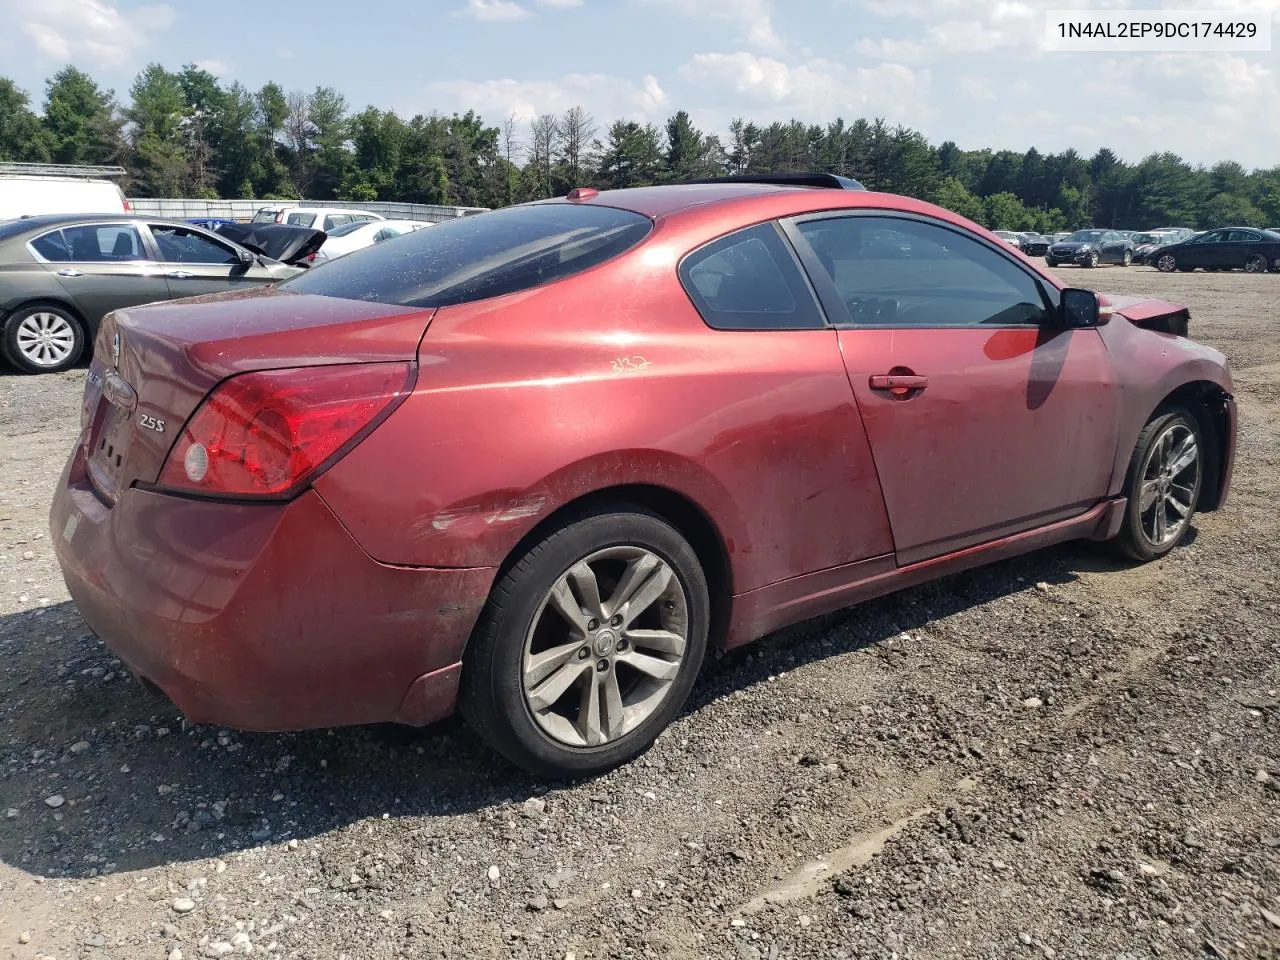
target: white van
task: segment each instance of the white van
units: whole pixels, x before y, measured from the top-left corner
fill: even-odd
[[[130,212],[130,206],[119,186],[111,180],[56,176],[10,175],[0,172],[0,222],[26,216],[63,213],[108,213],[117,214]]]

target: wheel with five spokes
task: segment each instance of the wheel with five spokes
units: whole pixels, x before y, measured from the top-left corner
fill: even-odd
[[[1196,417],[1186,409],[1176,408],[1161,413],[1148,422],[1139,436],[1126,478],[1127,505],[1123,525],[1116,541],[1117,546],[1132,559],[1147,561],[1164,556],[1180,542],[1189,528],[1199,499],[1204,473],[1205,452],[1202,429]]]
[[[641,754],[674,718],[688,696],[705,652],[709,619],[708,587],[694,550],[669,523],[639,507],[625,507],[568,521],[532,546],[499,578],[465,656],[459,704],[463,715],[482,738],[514,763],[542,776],[577,777],[602,773]]]

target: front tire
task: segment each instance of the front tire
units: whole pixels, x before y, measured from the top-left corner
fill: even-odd
[[[1127,267],[1131,265],[1133,260],[1133,255],[1131,251],[1126,250],[1123,255],[1121,265]]]
[[[34,304],[20,309],[11,316],[5,326],[3,337],[3,353],[10,364],[26,373],[52,373],[69,369],[80,359],[85,347],[85,333],[78,319],[65,309],[48,304]]]
[[[1093,251],[1089,255],[1087,260],[1084,266],[1091,268],[1096,268],[1100,262],[1100,256],[1097,251]]]
[[[567,522],[530,547],[497,582],[464,659],[459,709],[479,736],[513,763],[543,777],[574,778],[600,774],[642,754],[672,721],[688,697],[704,656],[709,626],[709,595],[706,577],[690,544],[666,521],[640,507],[620,505],[609,511],[592,513]]]
[[[1129,465],[1125,488],[1127,503],[1122,527],[1114,544],[1128,557],[1144,563],[1162,557],[1177,546],[1189,529],[1199,498],[1204,475],[1205,444],[1202,427],[1194,414],[1184,408],[1174,408],[1154,417],[1141,431]]]
[[[1171,254],[1163,254],[1156,259],[1156,266],[1159,271],[1167,273],[1174,272],[1178,269],[1177,261],[1175,256]]]

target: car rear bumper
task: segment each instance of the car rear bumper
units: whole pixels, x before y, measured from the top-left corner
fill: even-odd
[[[56,491],[51,516],[52,541],[71,596],[90,627],[142,678],[158,686],[193,721],[266,731],[391,721],[422,725],[453,711],[463,649],[495,575],[491,568],[439,569],[394,567],[376,562],[361,550],[319,495],[310,490],[288,504],[221,503],[193,500],[133,487],[108,509],[91,489],[78,447]]]

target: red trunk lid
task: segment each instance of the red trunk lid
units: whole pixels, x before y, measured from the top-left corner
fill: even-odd
[[[99,331],[84,397],[82,438],[89,476],[100,493],[109,503],[135,482],[154,482],[183,424],[215,384],[235,374],[258,370],[343,363],[412,360],[434,310],[304,295],[269,289],[199,298],[121,310],[105,318]]]

